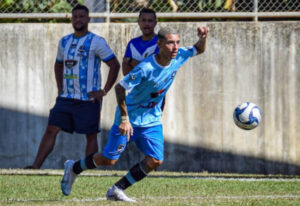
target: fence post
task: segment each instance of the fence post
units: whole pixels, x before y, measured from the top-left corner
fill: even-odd
[[[107,12],[106,22],[109,23],[110,21],[110,0],[106,0],[106,14]]]
[[[254,16],[254,21],[257,22],[258,20],[258,0],[254,0],[254,10],[253,10],[255,17]]]

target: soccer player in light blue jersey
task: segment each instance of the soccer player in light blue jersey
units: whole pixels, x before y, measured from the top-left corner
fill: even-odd
[[[110,131],[108,141],[105,146],[103,152],[88,156],[76,162],[72,160],[68,160],[66,164],[64,176],[61,183],[62,194],[69,195],[71,191],[72,185],[78,174],[80,174],[83,170],[95,168],[104,165],[112,165],[117,162],[121,154],[125,149],[127,144],[134,141],[137,146],[145,155],[145,159],[138,163],[129,170],[127,174],[123,177],[110,188],[108,190],[106,195],[107,199],[112,200],[135,202],[135,200],[126,196],[124,192],[128,187],[141,180],[163,163],[164,145],[161,117],[161,105],[163,98],[173,82],[179,68],[190,58],[204,52],[208,33],[208,27],[197,27],[199,39],[192,47],[179,47],[180,42],[180,38],[177,32],[169,28],[164,28],[159,31],[158,36],[158,45],[160,50],[158,54],[150,56],[139,64],[122,79],[115,87],[116,94],[118,105],[115,115],[115,121]],[[126,90],[130,92],[126,95]]]
[[[113,52],[107,44],[105,39],[93,33],[88,31],[88,24],[90,20],[88,8],[82,5],[78,5],[72,9],[72,22],[74,33],[67,35],[60,40],[55,64],[55,74],[58,92],[58,96],[55,105],[50,111],[47,128],[41,141],[38,152],[33,165],[26,168],[40,169],[44,161],[53,149],[58,131],[63,130],[70,133],[74,132],[86,134],[86,147],[85,154],[87,155],[98,152],[97,134],[99,131],[100,115],[102,99],[112,87],[116,80],[119,72],[120,65]],[[108,77],[106,83],[102,86],[100,69],[102,60],[108,65],[109,69]]]

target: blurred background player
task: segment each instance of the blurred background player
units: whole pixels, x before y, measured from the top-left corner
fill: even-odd
[[[56,61],[54,67],[58,93],[55,105],[50,111],[47,127],[39,147],[37,155],[32,166],[27,166],[26,169],[37,169],[41,167],[44,161],[53,149],[56,139],[57,134],[61,130],[72,133],[74,132],[86,134],[86,145],[85,154],[87,155],[98,152],[97,134],[99,131],[99,125],[102,99],[115,83],[119,71],[120,65],[113,52],[106,43],[105,39],[88,31],[88,24],[90,20],[88,8],[82,5],[76,5],[72,11],[72,22],[74,33],[68,35],[62,38],[59,43]],[[101,73],[100,68],[101,64],[101,60],[107,64],[109,68],[109,74],[105,86],[101,90]]]
[[[141,36],[131,39],[127,45],[125,53],[122,64],[122,69],[124,76],[130,72],[133,68],[135,66],[141,61],[143,60],[150,55],[158,53],[159,49],[157,45],[157,40],[158,38],[154,31],[155,27],[157,23],[156,17],[156,13],[152,10],[147,8],[143,8],[140,12],[139,14],[138,23],[140,29],[142,33],[142,36]]]
[[[205,51],[206,39],[209,29],[206,27],[197,27],[199,39],[194,46],[188,47],[179,47],[180,39],[178,33],[171,28],[161,29],[158,34],[158,45],[160,50],[158,54],[152,55],[144,60],[132,70],[115,86],[115,90],[118,104],[115,115],[115,120],[109,134],[108,140],[104,148],[102,153],[93,154],[75,162],[71,160],[66,161],[65,168],[65,172],[61,184],[61,188],[64,195],[69,195],[71,191],[73,183],[78,175],[84,170],[106,165],[114,165],[118,160],[121,154],[125,149],[128,142],[135,142],[137,146],[145,155],[145,159],[138,163],[130,169],[128,173],[112,186],[108,190],[106,195],[107,199],[112,200],[135,202],[135,200],[126,196],[124,192],[128,187],[141,180],[163,163],[164,155],[164,143],[161,119],[161,104],[163,99],[174,80],[178,70],[188,59]],[[126,95],[126,90],[131,92]]]

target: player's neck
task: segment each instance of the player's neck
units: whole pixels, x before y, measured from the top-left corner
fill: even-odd
[[[74,34],[75,37],[80,37],[86,35],[88,32],[88,30],[85,30],[81,31],[75,31]]]
[[[159,53],[155,55],[155,58],[156,62],[162,66],[168,66],[170,63],[172,59],[170,58],[165,57],[163,56]]]
[[[143,41],[148,41],[153,39],[155,35],[154,31],[153,33],[149,35],[144,35],[143,33],[142,38]]]

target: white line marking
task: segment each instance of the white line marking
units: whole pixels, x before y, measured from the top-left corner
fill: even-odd
[[[194,179],[212,180],[236,181],[254,182],[255,181],[267,181],[284,182],[300,182],[300,179],[296,178],[235,178],[217,177],[194,177]]]
[[[171,199],[184,200],[188,199],[209,200],[236,200],[257,199],[261,200],[266,199],[287,199],[285,198],[292,199],[300,199],[300,195],[296,195],[289,194],[285,195],[260,195],[240,196],[191,196],[187,197],[177,196],[161,196],[153,197],[135,198],[133,199],[140,200],[167,200]],[[9,199],[6,201],[0,201],[1,202],[91,202],[104,201],[107,199],[105,198],[102,197],[98,198],[88,198],[80,199],[76,198],[70,199],[22,199]]]
[[[180,176],[174,175],[175,176],[169,175],[150,174],[148,177],[154,178],[158,177],[177,178],[189,178],[205,180],[214,180],[235,181],[246,181],[250,182],[255,181],[271,181],[296,182],[300,182],[300,178],[298,177],[293,176],[287,177],[269,177],[263,176],[259,177],[240,177],[212,176],[202,176],[184,175]],[[64,172],[63,171],[43,170],[0,170],[0,175],[45,175],[62,176]],[[85,172],[79,175],[81,176],[102,177],[121,177],[125,175],[126,173],[117,172],[99,173],[93,173]]]

